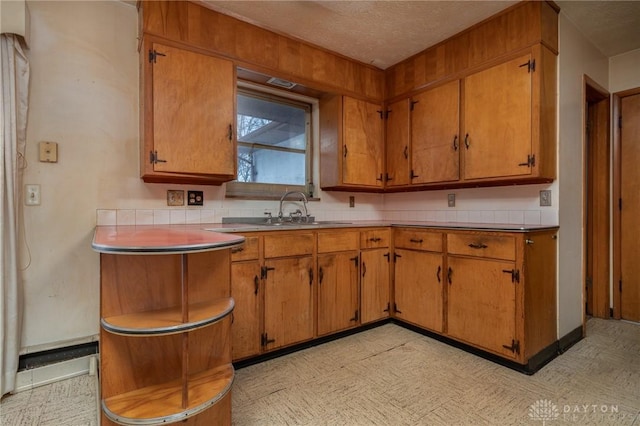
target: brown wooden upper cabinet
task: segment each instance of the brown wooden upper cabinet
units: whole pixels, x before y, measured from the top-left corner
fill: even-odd
[[[459,150],[460,146],[459,135],[459,79],[420,93],[410,98],[391,104],[387,110],[387,169],[386,180],[387,188],[453,181],[459,180]]]
[[[142,126],[144,143],[141,144],[141,175],[145,182],[160,182],[216,184],[236,179],[235,103],[236,87],[236,72],[233,62],[216,57],[151,41],[147,39],[141,52],[143,67],[142,85],[143,113]]]
[[[323,189],[372,190],[382,190],[384,177],[383,164],[384,153],[383,124],[384,112],[381,105],[341,95],[329,95],[320,100],[320,154],[321,168],[320,185]]]
[[[410,97],[391,103],[387,109],[388,119],[386,123],[387,163],[386,190],[420,189],[520,183],[548,182],[555,179],[555,67],[556,59],[555,54],[538,44],[525,53],[463,77],[420,92]]]

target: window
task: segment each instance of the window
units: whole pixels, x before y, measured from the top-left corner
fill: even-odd
[[[311,105],[291,98],[240,87],[237,96],[237,119],[236,123],[238,147],[237,158],[238,173],[237,180],[227,184],[227,196],[262,198],[278,197],[286,190],[300,190],[312,196],[311,173]]]

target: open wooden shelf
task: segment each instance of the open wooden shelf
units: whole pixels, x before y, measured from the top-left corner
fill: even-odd
[[[234,369],[230,363],[219,367],[189,375],[186,385],[179,379],[160,384],[137,389],[102,400],[102,409],[106,416],[115,423],[127,425],[150,425],[165,424],[184,420],[205,410],[223,398],[230,391],[234,378]],[[188,403],[183,407],[183,386],[187,386],[188,398]]]
[[[143,336],[173,334],[192,330],[207,326],[219,321],[231,313],[234,307],[234,300],[230,297],[192,304],[188,305],[188,319],[184,322],[182,306],[158,310],[120,315],[102,318],[101,323],[103,329],[111,333],[129,336]]]

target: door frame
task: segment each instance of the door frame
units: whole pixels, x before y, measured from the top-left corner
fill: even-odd
[[[583,80],[583,96],[584,114],[583,137],[585,153],[583,180],[584,220],[585,225],[583,238],[585,242],[583,250],[585,283],[583,289],[583,303],[585,315],[587,298],[586,282],[591,268],[593,302],[591,306],[592,316],[602,318],[610,318],[610,261],[611,215],[610,164],[611,160],[610,137],[610,93],[585,74]],[[593,117],[593,122],[589,125],[589,119]],[[590,151],[588,144],[591,137]]]
[[[621,281],[621,260],[622,256],[621,239],[621,211],[620,207],[621,195],[621,134],[620,130],[621,108],[621,100],[625,97],[640,94],[640,87],[636,88],[614,93],[612,97],[613,117],[613,156],[613,170],[612,174],[613,182],[613,199],[614,203],[613,216],[613,318],[617,319],[621,319],[621,293],[619,284]]]

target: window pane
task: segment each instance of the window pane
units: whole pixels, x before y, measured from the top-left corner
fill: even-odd
[[[238,110],[237,121],[238,145],[238,182],[251,182],[304,185],[306,181],[306,163],[308,107],[303,105],[289,104],[286,100],[280,101],[253,96],[239,92],[237,106]]]
[[[305,185],[305,154],[301,153],[259,148],[254,148],[243,146],[238,146],[238,182],[245,182],[270,183],[285,183],[299,185]]]

